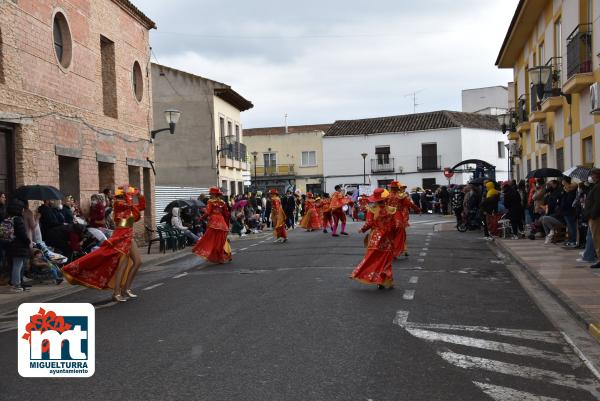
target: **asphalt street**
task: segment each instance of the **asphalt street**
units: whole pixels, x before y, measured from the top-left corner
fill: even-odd
[[[140,299],[117,305],[106,302],[110,294],[87,289],[52,302],[95,302],[96,308],[96,374],[90,379],[26,379],[18,376],[16,330],[0,333],[0,400],[185,400],[302,401],[399,400],[416,401],[557,400],[584,401],[600,399],[600,383],[485,241],[477,233],[433,232],[434,224],[443,218],[436,216],[414,216],[409,234],[410,257],[394,262],[395,289],[380,291],[347,278],[364,253],[358,222],[349,224],[350,236],[334,238],[321,232],[291,231],[288,244],[274,244],[271,237],[248,238],[235,243],[234,261],[225,265],[209,265],[192,255],[176,265],[156,266],[136,284]]]

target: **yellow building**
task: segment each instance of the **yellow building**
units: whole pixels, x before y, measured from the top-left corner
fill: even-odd
[[[600,53],[600,29],[598,22],[600,15],[600,1],[594,0],[520,0],[495,64],[500,68],[512,68],[514,72],[513,93],[508,95],[514,97],[516,121],[509,134],[512,146],[515,179],[523,178],[529,171],[543,167],[557,168],[562,171],[576,165],[594,166],[600,153],[598,135],[600,131],[600,116],[592,115],[591,85],[600,81],[600,70],[599,59],[596,55]]]
[[[291,189],[298,189],[304,193],[309,191],[315,193],[321,193],[323,184],[323,162],[322,139],[330,124],[323,124],[319,125],[312,125],[244,129],[244,139],[248,152],[252,182],[252,186],[262,191],[275,188],[281,192]]]

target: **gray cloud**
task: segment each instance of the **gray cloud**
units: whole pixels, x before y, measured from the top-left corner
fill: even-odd
[[[152,33],[151,44],[160,62],[178,68],[228,83],[255,104],[255,109],[244,113],[245,127],[282,124],[283,113],[288,113],[292,124],[327,122],[339,119],[368,117],[412,112],[412,100],[405,96],[408,92],[426,89],[418,94],[419,111],[439,109],[460,109],[460,90],[465,88],[503,84],[510,80],[510,71],[497,71],[493,64],[517,1],[441,0],[416,1],[396,0],[363,1],[359,0],[306,0],[302,2],[259,0],[252,1],[134,0],[138,7],[157,22],[158,30]]]

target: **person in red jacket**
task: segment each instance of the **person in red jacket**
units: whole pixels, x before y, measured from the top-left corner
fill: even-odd
[[[287,242],[287,232],[285,224],[286,219],[286,215],[283,209],[280,197],[276,189],[270,189],[271,211],[271,220],[274,234],[275,238],[274,242]]]
[[[332,236],[338,237],[337,230],[339,222],[341,221],[341,230],[340,234],[345,235],[349,234],[345,231],[346,225],[346,216],[343,207],[351,201],[342,193],[342,188],[339,184],[335,186],[335,191],[332,195],[330,204],[333,218],[334,222],[332,229]]]
[[[209,189],[210,198],[207,204],[202,219],[207,220],[207,228],[205,233],[196,243],[193,249],[195,254],[213,263],[222,264],[232,260],[231,248],[227,238],[230,228],[229,224],[230,218],[230,213],[226,203],[221,198],[222,193],[216,186]]]
[[[377,188],[369,199],[375,205],[368,208],[366,223],[359,231],[361,233],[371,231],[366,240],[367,251],[363,259],[353,272],[351,278],[365,284],[372,284],[377,285],[378,289],[393,288],[393,281],[392,266],[394,245],[393,240],[395,229],[395,208],[386,206],[386,199],[382,196],[384,191],[382,188]]]

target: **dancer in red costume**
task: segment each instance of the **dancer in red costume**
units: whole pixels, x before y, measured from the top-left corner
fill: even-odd
[[[386,201],[386,205],[396,209],[395,218],[394,249],[393,255],[396,259],[401,255],[408,256],[407,247],[407,240],[406,229],[409,225],[409,210],[411,209],[420,214],[420,208],[416,206],[406,192],[405,193],[406,186],[396,181],[392,181],[390,184],[390,194]]]
[[[308,191],[305,203],[305,215],[301,221],[300,226],[310,232],[321,229],[321,221],[314,197],[312,193]]]
[[[343,207],[351,201],[342,193],[342,189],[340,185],[335,185],[335,191],[331,198],[331,205],[332,215],[334,223],[332,229],[332,236],[338,237],[337,230],[339,222],[341,221],[341,235],[348,235],[345,230],[346,226],[346,216]]]
[[[362,194],[358,200],[358,204],[359,214],[358,213],[359,220],[366,220],[367,210],[369,202],[368,195],[364,194]],[[361,215],[362,213],[362,217],[361,219]]]
[[[331,207],[331,199],[328,193],[324,193],[323,198],[321,201],[322,219],[323,233],[327,233],[327,228],[330,227],[333,231],[333,225]]]
[[[287,233],[285,224],[286,218],[285,212],[283,210],[278,192],[275,188],[270,190],[271,202],[271,221],[275,238],[275,242],[287,242]]]
[[[77,284],[98,289],[113,288],[113,301],[124,302],[129,298],[138,298],[131,290],[133,280],[141,265],[141,258],[139,250],[134,239],[133,223],[141,219],[141,213],[145,208],[145,199],[134,187],[124,186],[117,189],[113,206],[114,219],[116,227],[111,237],[103,242],[98,249],[74,261],[63,268],[63,276],[72,284]]]
[[[367,251],[363,259],[358,266],[352,273],[351,278],[356,280],[365,284],[376,284],[378,289],[393,288],[393,276],[392,272],[393,250],[393,241],[395,217],[396,209],[386,206],[386,200],[382,197],[384,190],[378,187],[369,199],[372,202],[376,204],[368,209],[366,222],[359,232],[362,233],[371,230],[367,240]]]
[[[221,198],[222,193],[219,188],[213,187],[209,190],[210,197],[202,219],[208,219],[207,229],[205,233],[197,242],[193,249],[195,254],[213,263],[222,264],[232,260],[231,249],[229,242],[227,238],[229,230],[230,213],[226,203]]]

